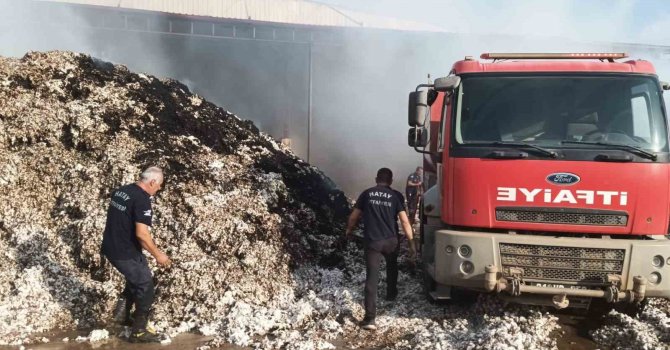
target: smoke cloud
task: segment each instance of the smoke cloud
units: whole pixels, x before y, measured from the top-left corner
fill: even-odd
[[[354,10],[407,19],[427,23],[443,28],[447,32],[467,34],[501,34],[527,37],[531,36],[554,37],[579,41],[596,41],[661,45],[670,45],[670,34],[667,30],[667,26],[670,22],[670,5],[664,2],[641,0],[597,0],[591,1],[569,0],[553,1],[511,0],[500,3],[488,0],[422,0],[414,1],[410,4],[404,0],[357,1],[353,0],[320,0],[320,2]]]
[[[102,59],[127,65],[130,69],[182,80],[193,91],[256,124],[276,138],[290,138],[295,152],[305,159],[308,153],[307,134],[309,79],[312,83],[312,119],[309,149],[310,162],[321,168],[351,197],[372,184],[378,167],[390,167],[396,175],[396,188],[403,190],[406,176],[422,161],[422,157],[407,146],[407,93],[426,80],[429,73],[434,78],[448,74],[454,61],[485,52],[627,51],[634,59],[647,59],[654,63],[661,79],[670,80],[670,46],[670,33],[665,30],[670,24],[669,6],[640,0],[586,2],[574,0],[548,2],[512,0],[503,3],[487,1],[424,0],[409,2],[402,0],[358,1],[350,0],[323,0],[319,2],[382,16],[403,18],[444,28],[445,33],[427,33],[370,29],[338,31],[339,39],[331,42],[303,43],[200,37],[114,28],[99,21],[109,21],[118,10],[75,7],[45,2],[0,0],[0,55],[19,56],[30,50],[69,50],[87,53]],[[162,23],[169,17],[152,13],[151,23]]]

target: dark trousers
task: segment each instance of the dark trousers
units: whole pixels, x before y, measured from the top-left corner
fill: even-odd
[[[387,294],[397,294],[398,264],[397,264],[399,240],[395,237],[388,239],[365,242],[366,277],[364,306],[365,305],[366,318],[376,318],[376,304],[381,258],[384,257],[386,262],[387,280]]]
[[[417,209],[418,208],[419,194],[417,189],[412,187],[407,189],[406,194],[407,203],[409,220],[410,220],[412,224],[414,221]]]
[[[135,304],[135,316],[140,315],[147,316],[151,308],[154,298],[155,291],[151,271],[149,268],[145,257],[142,255],[134,259],[124,260],[109,260],[112,265],[125,277],[126,283],[123,294],[129,301]]]

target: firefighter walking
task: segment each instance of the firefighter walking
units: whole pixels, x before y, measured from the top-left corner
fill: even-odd
[[[398,233],[399,235],[398,218],[402,224],[409,246],[410,260],[414,261],[416,251],[413,239],[413,231],[406,214],[403,197],[401,193],[391,188],[393,177],[392,171],[387,168],[382,168],[377,172],[376,181],[376,186],[369,188],[361,193],[348,220],[346,234],[349,238],[362,215],[364,226],[364,239],[366,270],[365,297],[365,317],[361,323],[361,327],[368,330],[375,330],[376,304],[380,265],[382,257],[386,260],[387,280],[387,289],[386,300],[393,300],[397,297],[398,291],[397,287],[398,269],[397,261],[399,248]]]

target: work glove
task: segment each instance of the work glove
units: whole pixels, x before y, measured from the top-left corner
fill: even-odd
[[[409,250],[409,252],[408,261],[410,265],[415,266],[416,264],[416,251],[415,246],[413,242],[408,242]]]

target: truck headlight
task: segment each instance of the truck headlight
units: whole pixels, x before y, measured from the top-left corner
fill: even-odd
[[[459,247],[458,252],[461,257],[466,258],[470,257],[472,250],[469,246],[465,245],[463,245]]]
[[[468,261],[465,261],[460,264],[460,268],[461,272],[465,274],[469,274],[473,272],[474,270],[474,266],[472,262]]]
[[[659,268],[663,266],[664,260],[662,256],[658,255],[657,255],[653,257],[652,262],[653,266],[658,267],[660,267]]]
[[[660,273],[656,272],[652,272],[649,276],[649,278],[648,279],[651,284],[658,285],[661,281],[662,278],[661,277]]]

